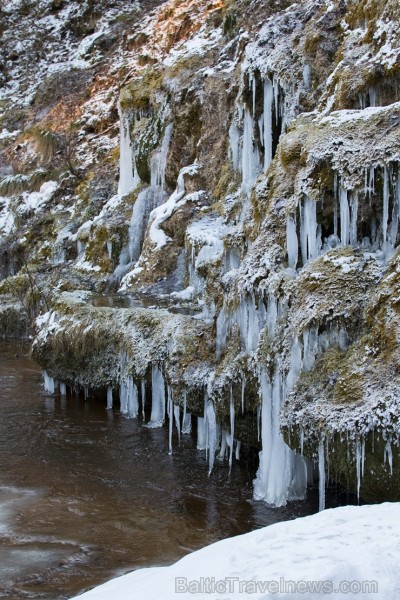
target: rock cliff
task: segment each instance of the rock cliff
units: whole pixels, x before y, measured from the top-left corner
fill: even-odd
[[[0,325],[3,336],[34,334],[33,355],[46,372],[46,388],[102,390],[111,407],[113,395],[119,394],[121,411],[131,418],[142,412],[150,427],[162,424],[168,415],[170,428],[189,429],[189,414],[197,417],[198,447],[208,447],[211,471],[217,447],[231,464],[243,442],[260,448],[260,465],[254,485],[255,497],[275,505],[304,496],[308,484],[318,477],[322,509],[325,486],[330,478],[369,500],[398,499],[400,283],[399,233],[400,205],[400,9],[396,0],[275,0],[170,0],[166,2],[12,0],[1,2],[2,58],[0,104]]]

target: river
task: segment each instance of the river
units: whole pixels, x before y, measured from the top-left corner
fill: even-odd
[[[113,577],[139,567],[169,564],[191,551],[226,537],[246,532],[276,522],[315,512],[318,505],[317,493],[311,491],[306,502],[291,503],[283,509],[273,509],[252,500],[252,483],[257,466],[257,453],[249,452],[229,471],[227,464],[216,461],[214,472],[208,477],[205,453],[196,449],[195,438],[183,435],[180,445],[174,437],[174,453],[168,456],[168,428],[154,429],[144,428],[140,421],[123,418],[117,410],[107,411],[103,401],[78,397],[53,397],[44,393],[40,368],[26,356],[27,348],[18,343],[0,342],[0,598],[22,599],[27,598],[56,600],[70,597]]]

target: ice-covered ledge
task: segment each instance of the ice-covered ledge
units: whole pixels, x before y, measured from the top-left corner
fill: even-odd
[[[324,600],[328,597],[345,598],[350,594],[352,598],[382,600],[397,600],[400,581],[398,562],[400,547],[400,503],[386,504],[359,507],[349,506],[328,510],[318,514],[272,525],[234,538],[229,538],[192,553],[169,567],[141,569],[113,580],[79,596],[79,600],[127,600],[133,598],[148,600],[159,598],[166,600],[217,598],[241,599],[250,597],[256,600],[275,598],[282,600],[305,598],[316,600]]]

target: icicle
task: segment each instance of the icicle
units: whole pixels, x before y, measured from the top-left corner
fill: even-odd
[[[229,129],[230,156],[232,163],[233,168],[236,172],[239,168],[241,158],[240,145],[240,132],[237,126],[232,122],[232,123]]]
[[[337,198],[338,196],[338,187],[339,181],[338,172],[336,171],[334,171],[334,197]]]
[[[397,174],[396,189],[396,193],[394,198],[392,214],[391,229],[391,243],[394,248],[397,243],[398,228],[400,212],[400,183],[399,179],[400,175],[400,170]]]
[[[180,409],[179,405],[174,404],[173,408],[173,412],[175,423],[177,429],[178,435],[178,439],[180,443],[181,428],[180,425]]]
[[[334,178],[334,185],[335,189],[334,194],[334,205],[333,220],[333,224],[334,236],[338,238],[338,209],[337,188],[337,174],[335,171]]]
[[[290,392],[298,378],[302,367],[302,349],[297,337],[296,337],[292,344],[290,356],[290,368],[286,380],[286,386],[287,392]]]
[[[139,407],[138,396],[138,392],[137,387],[133,380],[131,376],[128,376],[127,381],[127,414],[129,418],[136,418],[138,414]]]
[[[242,309],[246,314],[245,323],[245,327],[242,331],[242,335],[244,339],[245,348],[247,352],[254,352],[256,349],[258,344],[260,332],[256,303],[253,295],[249,295],[242,305]]]
[[[236,442],[235,458],[238,462],[240,459],[240,455],[241,443],[238,439]]]
[[[356,465],[357,487],[357,498],[359,502],[360,496],[361,474],[361,444],[359,438],[357,438],[356,443]]]
[[[120,172],[118,192],[118,196],[123,196],[128,194],[133,191],[140,181],[136,173],[136,170],[134,166],[134,159],[129,130],[129,122],[128,117],[124,114],[119,105],[118,108],[120,119]]]
[[[387,456],[390,473],[392,476],[393,474],[393,457],[391,445],[390,441],[388,440],[385,447],[384,452],[384,464],[386,464],[386,458]]]
[[[317,230],[318,230],[316,214],[316,202],[305,196],[304,203],[301,212],[301,220],[300,235],[302,256],[303,264],[304,264],[309,260],[318,256],[320,249],[320,244],[318,241]]]
[[[125,381],[121,381],[120,386],[120,411],[123,415],[127,414],[128,410],[127,386]]]
[[[325,454],[326,474],[326,481],[328,481],[329,483],[330,475],[330,469],[329,450],[329,438],[326,438],[325,450]]]
[[[364,170],[364,200],[366,200],[369,191],[368,186],[368,169],[367,166]]]
[[[340,188],[340,215],[341,237],[341,241],[342,245],[348,245],[350,238],[350,219],[348,198],[348,194],[346,189]]]
[[[46,392],[50,394],[54,394],[55,390],[55,383],[53,378],[49,376],[47,372],[45,371],[43,372],[44,384],[44,388]]]
[[[319,443],[318,452],[319,481],[319,511],[323,511],[325,508],[325,448],[324,441],[322,438]]]
[[[289,215],[286,220],[286,242],[288,258],[288,264],[289,268],[296,269],[297,264],[298,260],[298,241],[296,229],[296,223],[294,219]]]
[[[362,438],[361,455],[361,476],[363,479],[364,475],[365,459],[365,438]]]
[[[152,428],[161,427],[165,419],[165,386],[163,374],[159,367],[153,363],[152,368],[152,405],[150,421],[147,426]]]
[[[172,455],[172,441],[173,421],[174,418],[173,413],[173,406],[172,391],[170,387],[171,386],[168,386],[167,391],[168,403],[167,410],[169,421],[169,455]]]
[[[233,451],[234,432],[235,418],[235,413],[233,397],[233,390],[231,385],[230,392],[230,432],[231,442],[230,446],[229,465],[230,469],[232,467]]]
[[[261,423],[260,425],[261,417],[261,406],[257,406],[257,418],[256,416],[257,422],[257,441],[260,442],[261,440]]]
[[[141,191],[136,200],[133,207],[128,233],[129,242],[128,240],[129,256],[130,262],[136,262],[140,256],[142,241],[148,218],[152,205],[149,201],[149,198],[152,192],[148,187],[147,189]]]
[[[142,410],[142,414],[143,422],[145,419],[145,413],[146,393],[146,386],[145,381],[143,378],[141,381],[141,390]]]
[[[351,213],[350,230],[349,234],[350,240],[350,244],[354,246],[357,244],[357,229],[358,207],[358,196],[357,192],[353,192],[351,199]]]
[[[107,240],[106,244],[107,246],[108,257],[111,261],[112,257],[112,241],[108,240]]]
[[[111,410],[113,406],[113,393],[112,386],[108,386],[107,389],[107,404],[106,406],[107,410]]]
[[[61,382],[60,381],[59,387],[60,391],[60,395],[64,397],[65,395],[66,397],[66,384]]]
[[[252,89],[253,103],[252,107],[253,111],[253,119],[255,115],[256,103],[256,81],[254,73],[252,75]]]
[[[303,82],[306,89],[306,90],[310,90],[311,88],[311,67],[309,64],[305,64],[303,70]]]
[[[244,410],[245,392],[245,388],[246,382],[245,378],[243,378],[241,384],[241,405],[242,415],[244,414]]]
[[[84,385],[83,387],[84,393],[84,400],[87,401],[88,397],[89,390],[88,385]]]
[[[383,207],[382,228],[383,242],[383,246],[387,243],[387,233],[389,213],[389,178],[388,169],[385,165],[384,170],[384,175],[383,198]]]
[[[227,444],[226,437],[227,439],[228,433],[226,429],[222,429],[221,432],[221,446],[219,452],[218,457],[220,460],[224,460],[226,452]]]
[[[221,440],[220,451],[218,457],[222,461],[225,457],[227,446],[227,431],[224,429],[222,429],[221,434]]]
[[[200,450],[204,450],[206,447],[206,427],[205,418],[203,417],[197,417],[197,449]]]
[[[272,383],[264,369],[260,374],[260,388],[262,404],[261,413],[261,428],[262,450],[260,454],[260,464],[254,484],[254,498],[260,500],[264,500],[268,503],[277,506],[283,506],[289,499],[300,498],[304,497],[307,483],[307,470],[304,458],[295,454],[285,443],[280,432],[280,421],[279,416],[283,398],[283,387],[278,365],[275,365],[275,372]]]
[[[369,90],[369,97],[370,107],[374,107],[378,106],[377,96],[376,89],[372,87],[370,87]]]
[[[371,166],[370,168],[369,181],[369,188],[370,200],[371,198],[375,188],[375,170],[374,166]]]
[[[254,125],[253,120],[248,110],[246,108],[244,119],[243,147],[242,152],[242,192],[246,194],[249,197],[251,189],[258,175],[260,162],[258,149],[254,146],[253,137]]]
[[[216,419],[214,407],[212,400],[208,400],[206,407],[206,416],[208,436],[207,435],[208,440],[209,460],[209,469],[208,474],[210,475],[212,471],[214,464],[216,448],[216,441],[217,443],[216,434]]]
[[[279,123],[280,110],[279,93],[279,83],[274,77],[272,82],[274,98],[275,114],[276,125],[280,124]]]
[[[263,118],[263,134],[264,156],[264,171],[267,170],[272,160],[272,145],[273,141],[272,130],[273,96],[273,86],[269,78],[264,81],[264,95]]]
[[[268,333],[271,337],[274,334],[278,317],[278,311],[277,300],[273,292],[270,292],[268,296],[267,322],[266,324]]]
[[[304,431],[303,427],[301,427],[300,432],[300,451],[302,456],[303,456],[304,444]]]
[[[185,388],[184,393],[183,409],[182,430],[182,434],[190,434],[191,432],[191,416],[187,411],[187,392]]]
[[[164,190],[165,186],[165,176],[168,154],[172,133],[173,125],[169,124],[166,128],[160,148],[153,154],[150,160],[150,175],[151,187],[158,187]]]
[[[226,345],[226,339],[228,320],[225,311],[222,307],[217,318],[216,327],[217,330],[216,335],[216,355],[219,359],[225,351]]]

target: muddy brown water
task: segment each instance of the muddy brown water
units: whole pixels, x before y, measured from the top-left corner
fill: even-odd
[[[28,350],[17,343],[0,342],[0,598],[24,599],[28,598],[56,600],[73,596],[118,575],[140,567],[170,564],[189,552],[226,537],[243,533],[276,522],[315,512],[317,508],[316,492],[311,492],[306,502],[291,503],[283,509],[274,509],[252,500],[252,483],[257,467],[257,455],[250,452],[235,464],[230,474],[226,463],[218,463],[209,478],[204,452],[197,451],[194,436],[184,436],[179,444],[175,436],[173,456],[168,455],[168,432],[166,427],[159,429],[143,428],[141,421],[123,418],[117,410],[107,411],[103,401],[73,397],[52,397],[44,393],[40,369],[24,353]]]

